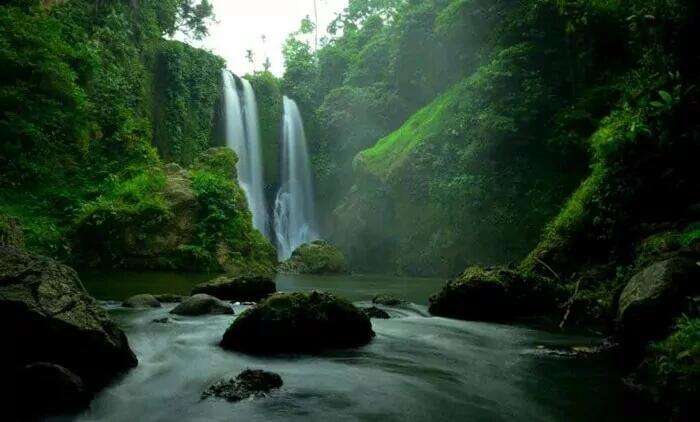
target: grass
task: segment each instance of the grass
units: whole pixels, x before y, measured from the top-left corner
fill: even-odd
[[[388,174],[392,168],[398,167],[418,145],[441,133],[444,129],[445,123],[445,116],[452,114],[451,110],[458,102],[465,89],[465,83],[455,85],[432,102],[417,112],[398,129],[380,140],[373,147],[359,153],[355,159],[354,166],[361,166],[365,169],[375,174],[382,175]]]

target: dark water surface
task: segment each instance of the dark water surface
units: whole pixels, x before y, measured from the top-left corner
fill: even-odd
[[[139,359],[139,366],[98,396],[89,410],[76,419],[82,421],[501,421],[615,421],[634,417],[638,422],[646,418],[632,414],[633,405],[626,400],[616,374],[605,360],[557,358],[542,353],[538,346],[582,345],[597,342],[594,338],[570,336],[505,325],[459,321],[429,316],[425,305],[428,296],[439,289],[443,281],[364,276],[324,277],[278,276],[278,289],[288,291],[329,290],[365,306],[374,294],[396,294],[414,303],[402,307],[387,308],[393,319],[372,321],[377,336],[367,347],[351,350],[330,352],[317,356],[254,357],[222,350],[217,343],[235,316],[171,317],[171,322],[164,324],[152,323],[153,319],[166,317],[171,306],[150,310],[123,309],[113,302],[104,303],[127,333],[131,345]],[[186,293],[192,285],[211,276],[204,275],[120,273],[100,274],[83,274],[86,289],[102,300],[120,300],[135,293]],[[269,397],[236,403],[214,400],[200,401],[200,394],[210,384],[220,379],[234,376],[246,368],[260,368],[279,373],[284,378],[284,386]],[[237,315],[246,307],[233,305]]]

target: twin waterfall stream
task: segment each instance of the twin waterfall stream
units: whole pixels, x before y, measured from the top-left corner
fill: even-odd
[[[280,142],[280,179],[277,183],[278,188],[272,210],[268,207],[265,195],[265,186],[261,139],[255,94],[249,81],[235,76],[224,68],[223,73],[224,89],[226,140],[227,146],[235,151],[238,156],[237,171],[238,181],[245,193],[249,208],[252,214],[254,227],[277,246],[278,259],[287,260],[298,246],[316,238],[314,216],[314,204],[311,171],[302,119],[297,104],[285,96],[283,100],[282,136]]]

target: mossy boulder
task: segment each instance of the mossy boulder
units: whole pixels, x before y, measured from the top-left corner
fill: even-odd
[[[617,328],[622,338],[629,342],[641,342],[659,337],[667,334],[675,318],[688,309],[686,297],[700,294],[700,268],[695,261],[683,258],[672,258],[651,265],[634,275],[625,286],[621,293],[618,302],[617,315]]]
[[[197,285],[192,289],[192,294],[205,293],[216,297],[225,300],[244,302],[256,302],[265,298],[276,291],[276,286],[270,275],[259,275],[232,275],[222,276],[206,282]]]
[[[186,299],[185,299],[173,309],[169,313],[185,316],[197,316],[209,314],[234,314],[233,310],[229,304],[215,297],[205,294],[196,294]]]
[[[343,254],[338,248],[323,240],[317,240],[303,244],[294,250],[291,257],[280,265],[279,271],[287,273],[302,274],[341,274],[347,272],[347,266]]]
[[[16,248],[0,247],[0,329],[3,339],[3,345],[0,349],[0,370],[4,375],[0,381],[0,395],[7,398],[20,393],[11,382],[22,374],[26,367],[37,362],[43,362],[60,366],[79,378],[87,391],[94,392],[104,387],[120,374],[137,365],[137,360],[130,348],[125,335],[93,298],[88,295],[74,270],[47,257],[37,256]],[[41,401],[52,397],[31,397],[38,408],[51,403]],[[22,403],[27,397],[14,397],[9,403]],[[62,379],[70,381],[72,376],[53,378],[59,385]]]
[[[277,293],[243,312],[226,331],[221,341],[221,346],[226,349],[256,354],[293,353],[316,353],[326,349],[360,347],[370,342],[374,334],[370,320],[366,314],[349,302],[328,293],[313,292],[309,294],[295,293]]]
[[[549,280],[538,276],[527,274],[514,270],[497,267],[490,268],[470,267],[458,277],[447,282],[441,291],[430,298],[429,310],[431,314],[452,318],[469,320],[498,321],[511,319],[523,316],[542,315],[547,315],[556,310],[560,293],[556,286]]]

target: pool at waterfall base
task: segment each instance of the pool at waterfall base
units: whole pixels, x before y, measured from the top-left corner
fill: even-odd
[[[261,357],[226,351],[219,347],[219,340],[236,315],[185,317],[168,314],[173,305],[147,310],[123,309],[118,302],[135,293],[187,293],[192,285],[210,276],[199,274],[143,273],[84,273],[83,277],[86,289],[99,299],[125,331],[139,360],[139,365],[98,395],[89,409],[75,418],[81,421],[272,421],[611,421],[634,416],[638,420],[652,420],[626,393],[608,357],[576,358],[543,353],[544,349],[596,344],[599,338],[542,331],[520,326],[454,320],[429,316],[426,299],[442,285],[443,280],[361,276],[328,277],[279,275],[276,280],[279,291],[327,290],[363,306],[370,306],[371,296],[390,293],[409,301],[405,305],[384,308],[392,318],[371,320],[376,336],[369,345],[355,349],[327,351],[317,355],[284,355]],[[261,369],[281,374],[285,385],[265,397],[249,399],[236,403],[213,399],[201,400],[201,393],[216,381],[234,377],[246,368]],[[234,303],[235,314],[240,314],[247,306]],[[167,317],[168,323],[152,322]]]

